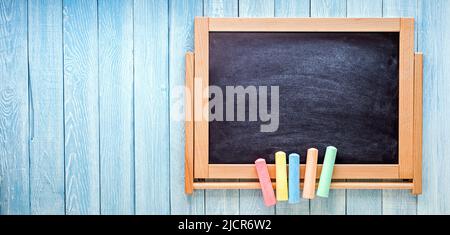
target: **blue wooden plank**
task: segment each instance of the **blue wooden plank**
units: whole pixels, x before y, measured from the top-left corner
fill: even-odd
[[[293,204],[287,203],[289,202],[277,202],[275,210],[276,215],[309,215],[310,213],[310,204],[308,199],[306,199],[300,198],[300,202]]]
[[[381,190],[347,190],[347,214],[364,214],[366,213],[371,214],[381,214],[381,209],[382,202]],[[347,17],[382,17],[382,0],[375,1],[371,1],[367,0],[364,1],[348,0],[347,5]]]
[[[243,215],[268,215],[275,214],[275,207],[267,207],[264,205],[261,190],[251,190],[245,189],[247,190],[240,190],[240,214]]]
[[[98,72],[98,54],[97,1],[83,0],[64,0],[64,32],[63,36],[64,46],[64,96],[65,138],[66,214],[100,214],[99,137]]]
[[[411,190],[383,190],[383,194],[382,211],[384,215],[415,215],[417,212],[417,197],[411,194]]]
[[[273,0],[239,0],[239,17],[274,17],[275,11],[274,6],[275,8],[275,1]]]
[[[205,190],[205,214],[216,214],[235,215],[239,214],[239,190]]]
[[[205,16],[214,17],[237,17],[238,15],[238,0],[204,0],[204,14]]]
[[[383,214],[416,214],[417,210],[417,197],[411,194],[411,190],[383,190]],[[417,14],[416,15],[417,8],[417,0],[383,0],[383,17],[416,17],[416,27],[415,29],[418,33]],[[417,37],[415,41],[417,48]]]
[[[168,3],[162,0],[154,1],[136,0],[134,6],[134,20],[135,82],[134,86],[135,92],[134,104],[135,108],[135,144],[136,188],[136,214],[170,214],[169,155],[169,143],[168,70]]]
[[[346,200],[347,204],[347,214],[382,214],[382,190],[347,190],[347,196]],[[354,0],[348,0],[347,5],[347,17],[382,17],[382,0],[366,0],[362,1]]]
[[[346,194],[345,190],[330,190],[328,198],[324,198],[318,197],[311,201],[311,214],[314,215],[342,215],[346,213]]]
[[[346,0],[311,0],[311,17],[345,17],[346,15]]]
[[[172,94],[170,96],[170,164],[171,214],[204,214],[204,190],[195,190],[193,195],[189,196],[184,193],[184,145],[185,141],[184,122],[180,117],[184,117],[184,94],[179,94],[175,91],[180,91],[180,87],[183,88],[185,83],[185,53],[188,51],[194,51],[194,17],[203,15],[203,0],[182,1],[178,0],[170,1],[169,11],[170,17],[169,48],[170,46],[169,64],[169,85]]]
[[[240,214],[275,214],[275,207],[267,207],[264,205],[261,190],[240,190]],[[274,0],[239,0],[239,17],[274,17]]]
[[[310,15],[310,0],[278,0],[276,1],[275,2],[275,16],[278,17],[309,17]]]
[[[99,83],[100,115],[100,142],[101,214],[134,214],[134,169],[133,94],[133,0],[98,0],[99,50]]]
[[[328,198],[318,198],[311,200],[310,205],[310,214],[345,214],[346,206],[346,194],[345,190],[331,190]],[[311,0],[311,17],[346,17],[346,1],[338,0]]]
[[[383,8],[383,4],[382,0],[347,0],[347,17],[351,18],[364,17],[382,17]]]
[[[205,190],[205,210],[206,214],[239,214],[239,190]],[[211,17],[238,17],[238,0],[204,0],[204,15]]]
[[[347,208],[346,210],[348,215],[378,215],[382,214],[382,199],[381,190],[347,190]]]
[[[26,0],[4,0],[0,2],[0,214],[30,214],[29,171],[29,115],[28,111],[29,107],[28,82],[27,55],[27,4]]]
[[[418,3],[417,5],[418,0],[383,0],[383,17],[415,17],[418,5]]]
[[[282,0],[280,1],[275,1],[275,17],[310,17],[310,0]],[[310,202],[306,199],[300,198],[300,202],[295,204],[290,204],[286,202],[278,202],[276,206],[276,214],[310,214]],[[304,155],[300,157],[305,157]]]
[[[29,71],[30,87],[32,98],[30,105],[32,109],[32,118],[30,122],[32,133],[30,144],[30,186],[31,214],[65,214],[64,163],[64,147],[63,78],[62,15],[62,0],[39,0],[37,1],[29,1],[28,5],[29,19]]]
[[[446,0],[427,1],[419,0],[419,7],[420,11],[419,50],[424,52],[423,112],[423,192],[418,198],[418,214],[450,214],[450,187],[447,186],[450,179],[449,169],[450,163],[450,159],[447,154],[450,150],[450,125],[448,121],[449,113],[450,96],[448,94],[450,87],[450,61],[447,56],[450,55],[450,47],[448,40],[450,37],[450,19],[448,15],[450,11],[450,1]]]

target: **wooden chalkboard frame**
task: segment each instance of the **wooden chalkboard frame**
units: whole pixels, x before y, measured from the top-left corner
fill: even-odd
[[[195,48],[195,53],[187,52],[186,57],[186,85],[192,95],[186,97],[186,121],[185,128],[186,134],[185,157],[185,192],[191,194],[194,189],[252,189],[260,187],[258,182],[236,182],[235,179],[257,179],[256,171],[253,164],[209,164],[208,151],[208,121],[201,119],[199,115],[203,115],[201,108],[208,103],[208,97],[202,96],[201,92],[194,90],[194,77],[200,80],[202,89],[207,88],[209,84],[209,32],[398,32],[400,36],[399,47],[399,164],[337,164],[333,173],[333,179],[332,188],[347,189],[411,189],[413,194],[421,194],[422,188],[422,54],[414,52],[414,18],[408,18],[241,18],[218,18],[196,17],[194,22]],[[275,168],[274,164],[269,164],[269,173],[271,178],[275,178]],[[210,179],[233,179],[228,182],[211,182]],[[304,176],[304,165],[301,165],[301,180]],[[320,176],[321,167],[319,163],[317,176]],[[341,181],[350,178],[351,182]]]

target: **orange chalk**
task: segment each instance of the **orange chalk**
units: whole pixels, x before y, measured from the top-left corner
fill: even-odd
[[[307,152],[306,166],[305,173],[304,181],[303,194],[303,198],[309,199],[313,199],[315,196],[315,191],[316,175],[318,156],[318,150],[315,148],[309,148]]]

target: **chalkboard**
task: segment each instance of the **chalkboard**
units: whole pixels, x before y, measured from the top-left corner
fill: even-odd
[[[307,148],[314,147],[319,148],[319,163],[323,162],[323,157],[326,146],[332,145],[338,148],[336,164],[398,164],[398,143],[399,65],[399,33],[350,33],[246,32],[209,32],[209,83],[225,90],[227,86],[278,86],[280,95],[279,104],[279,128],[275,133],[260,132],[261,121],[210,121],[209,126],[209,164],[249,164],[259,157],[263,157],[270,163],[274,163],[274,153],[279,150],[299,153],[304,164]]]

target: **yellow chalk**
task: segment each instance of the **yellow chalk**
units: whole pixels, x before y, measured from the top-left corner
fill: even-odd
[[[287,201],[288,199],[288,188],[287,179],[286,158],[286,153],[281,151],[275,153],[276,173],[276,193],[277,201]]]

